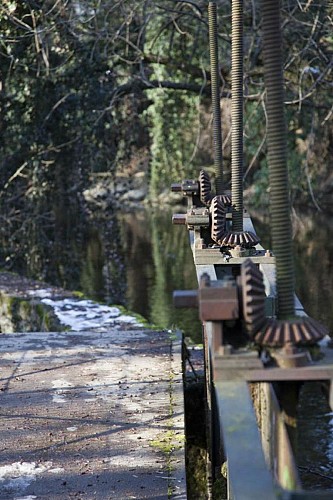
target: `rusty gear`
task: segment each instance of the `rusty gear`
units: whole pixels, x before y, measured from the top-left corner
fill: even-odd
[[[219,195],[214,197],[211,202],[210,210],[211,216],[211,236],[212,240],[219,244],[219,240],[222,238],[225,233],[226,210],[224,204],[222,200],[223,196]]]
[[[200,171],[198,182],[199,184],[200,201],[205,205],[208,206],[214,196],[211,191],[211,183],[210,178],[207,172],[203,170]]]
[[[222,201],[226,207],[230,207],[232,203],[231,195],[230,197],[229,194],[225,194],[227,193],[220,195],[219,195]]]
[[[249,248],[254,246],[260,241],[258,237],[254,233],[246,231],[236,232],[230,231],[223,234],[223,236],[219,239],[218,244],[222,246],[236,247],[238,245],[244,248]]]
[[[287,320],[269,319],[267,323],[254,336],[255,343],[262,345],[275,347],[284,346],[288,344],[299,345],[305,345],[314,344],[328,334],[328,329],[317,321],[309,317],[305,316],[303,317],[297,317],[291,320]]]
[[[261,272],[251,259],[247,258],[244,262],[241,267],[240,281],[242,298],[243,311],[243,315],[247,332],[251,337],[261,329],[266,322],[265,309],[265,288],[263,280],[263,276]]]

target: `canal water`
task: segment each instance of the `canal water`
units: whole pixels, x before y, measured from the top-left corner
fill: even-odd
[[[179,326],[190,337],[197,338],[195,331],[198,327],[195,321],[198,311],[185,312],[174,309],[172,303],[172,291],[176,289],[189,289],[197,287],[193,263],[188,241],[188,233],[184,226],[171,226],[172,211],[166,210],[158,212],[140,212],[118,216],[127,285],[126,298],[128,307],[138,312],[151,321],[164,327]],[[308,314],[324,323],[333,331],[333,218],[320,213],[294,213],[293,220],[295,267],[297,294]],[[271,248],[269,224],[267,214],[251,211],[252,220],[264,247]]]
[[[130,310],[143,316],[150,322],[161,328],[180,328],[194,343],[201,343],[201,329],[197,310],[178,310],[173,307],[172,292],[177,289],[195,289],[197,285],[188,238],[188,233],[184,226],[173,226],[171,222],[172,212],[167,208],[163,210],[144,210],[138,209],[131,213],[118,213],[109,217],[95,217],[91,225],[69,224],[60,239],[49,242],[46,250],[35,244],[26,259],[27,252],[6,257],[6,242],[2,242],[1,256],[11,270],[83,293],[90,298],[112,304],[124,305]],[[309,213],[298,211],[293,213],[294,248],[296,283],[296,291],[307,313],[325,324],[333,331],[333,217],[320,213]],[[304,390],[300,407],[299,464],[304,484],[307,488],[333,488],[333,415],[320,391],[316,386],[310,385]],[[251,211],[253,223],[264,247],[271,248],[269,225],[267,213]]]

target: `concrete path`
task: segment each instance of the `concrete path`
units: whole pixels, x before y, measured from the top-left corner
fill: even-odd
[[[182,377],[179,339],[171,339],[169,333],[152,331],[130,325],[97,331],[43,333],[14,333],[1,335],[0,347],[0,500],[83,499],[186,499]]]

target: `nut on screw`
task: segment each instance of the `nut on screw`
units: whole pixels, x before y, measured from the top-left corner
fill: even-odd
[[[197,240],[195,246],[198,249],[206,249],[207,247],[207,245],[205,243],[203,238],[201,238]]]

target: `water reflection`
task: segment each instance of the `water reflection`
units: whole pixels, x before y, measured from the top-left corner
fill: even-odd
[[[293,244],[295,268],[296,292],[307,314],[325,324],[333,333],[333,310],[332,306],[333,298],[333,222],[332,216],[319,213],[294,211],[292,219],[293,225]],[[265,248],[271,248],[268,213],[251,212],[252,220]]]
[[[85,239],[81,248],[81,260],[79,268],[79,280],[75,289],[80,290],[87,296],[93,300],[104,301],[109,304],[118,305],[126,305],[126,294],[127,286],[126,279],[125,260],[121,242],[120,231],[118,221],[116,217],[105,217],[104,215],[99,217],[95,216],[92,223],[84,228],[85,234]]]
[[[20,232],[17,243],[13,236],[3,236],[1,243],[0,262],[2,267],[36,279],[41,279],[55,285],[74,290],[80,290],[90,298],[116,304],[122,304],[160,326],[166,328],[177,326],[196,339],[200,340],[200,326],[197,316],[197,311],[175,310],[172,304],[172,293],[174,289],[191,289],[197,286],[187,232],[183,226],[172,226],[171,221],[172,211],[168,209],[157,211],[138,210],[131,214],[111,213],[95,214],[89,218],[73,214],[71,210],[58,211],[62,216],[55,217],[56,227],[46,233],[37,229],[37,221],[28,221],[26,225],[32,231]],[[333,219],[325,214],[293,212],[296,291],[308,314],[324,323],[333,331],[333,288]],[[265,248],[271,248],[268,214],[250,210],[254,224]]]
[[[129,308],[141,314],[151,322],[163,328],[177,327],[181,329],[196,342],[201,342],[201,329],[197,310],[183,310],[175,309],[172,302],[172,292],[176,289],[190,289],[197,288],[194,266],[188,241],[188,234],[184,227],[172,226],[170,211],[148,213],[143,211],[130,214],[119,214],[119,223],[122,229],[122,239],[126,265],[127,289],[127,303]]]
[[[151,212],[140,211],[133,214],[118,215],[125,262],[127,285],[127,300],[129,308],[138,312],[151,321],[164,327],[179,326],[189,334],[200,329],[200,325],[195,321],[196,311],[175,310],[172,305],[172,290],[177,289],[191,289],[197,287],[192,257],[188,242],[188,234],[184,226],[171,226],[172,211]],[[293,216],[296,287],[296,291],[308,314],[324,323],[333,331],[333,310],[331,306],[333,297],[333,221],[328,217],[318,213],[303,214]],[[268,215],[256,212],[252,214],[254,224],[265,248],[271,248]]]
[[[333,331],[333,309],[332,307],[333,297],[333,220],[329,215],[321,214],[317,214],[310,216],[306,214],[299,214],[295,220],[295,228],[296,232],[294,250],[295,248],[296,275],[297,292],[302,303],[309,315],[321,321],[329,327],[331,332]]]
[[[333,415],[327,402],[327,398],[323,394],[319,383],[308,383],[302,388],[298,413],[298,453],[297,459],[303,487],[310,490],[321,489],[333,490]]]

